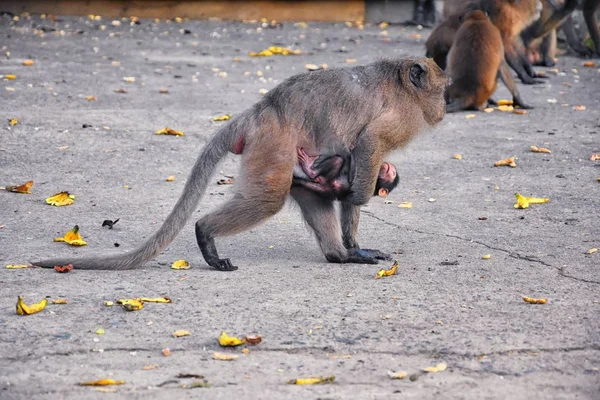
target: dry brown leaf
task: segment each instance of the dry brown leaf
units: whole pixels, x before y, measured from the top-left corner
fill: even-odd
[[[30,189],[33,185],[35,181],[31,180],[19,186],[6,186],[4,190],[8,191],[17,193],[30,194]]]
[[[123,94],[127,93],[127,90],[123,88],[120,88],[112,90],[116,93]]]
[[[61,266],[54,266],[54,270],[59,273],[67,273],[73,270],[73,265],[71,264],[67,264],[69,265]]]
[[[591,61],[584,61],[583,64],[584,67],[594,67],[596,65],[595,62],[590,60]]]
[[[262,342],[262,336],[260,335],[251,335],[243,338],[242,341],[248,344],[252,345],[256,345]]]

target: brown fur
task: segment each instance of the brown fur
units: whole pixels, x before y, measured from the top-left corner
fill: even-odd
[[[432,32],[426,43],[426,55],[443,64],[447,57],[447,53],[454,42],[454,37],[460,24],[460,20],[469,12],[476,9],[486,11],[491,21],[501,33],[506,59],[524,83],[534,83],[539,82],[533,78],[537,76],[524,56],[524,51],[520,42],[519,34],[532,20],[536,14],[536,0],[455,0],[451,6],[446,6],[448,17]]]
[[[230,121],[215,134],[200,154],[192,170],[179,200],[159,230],[137,249],[125,254],[74,259],[68,257],[31,263],[43,267],[72,264],[76,269],[104,269],[113,270],[138,268],[154,257],[176,237],[196,208],[219,161],[230,151],[242,154],[240,180],[236,182],[236,193],[225,205],[201,218],[196,224],[196,239],[206,262],[218,270],[237,270],[230,260],[219,258],[214,238],[244,231],[259,224],[279,211],[290,194],[297,202],[308,225],[313,229],[325,257],[331,262],[377,263],[377,259],[388,259],[389,255],[375,250],[359,249],[355,236],[359,214],[358,207],[368,201],[372,195],[383,158],[391,151],[405,144],[425,127],[437,124],[445,114],[444,92],[449,82],[448,78],[432,60],[421,59],[385,60],[362,66],[324,70],[296,75],[281,83],[250,109]],[[351,150],[357,169],[349,193],[343,197],[341,226],[332,200],[304,188],[292,187],[293,170],[297,160],[297,147],[305,148],[310,155],[329,151],[336,146],[343,146]]]
[[[475,10],[466,15],[463,23],[456,34],[454,43],[448,57],[448,72],[454,82],[449,88],[447,94],[448,100],[447,113],[465,109],[483,109],[487,104],[488,100],[495,90],[497,85],[497,77],[504,67],[504,51],[502,39],[500,32],[491,22],[482,10]],[[522,101],[510,74],[500,74],[503,80],[512,93],[515,104],[527,107]]]

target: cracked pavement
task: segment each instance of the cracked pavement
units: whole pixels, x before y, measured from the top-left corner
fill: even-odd
[[[428,31],[398,26],[357,28],[341,24],[309,23],[306,29],[288,22],[273,30],[254,23],[207,21],[116,23],[63,16],[54,21],[36,16],[15,22],[0,16],[0,75],[17,74],[17,80],[0,80],[0,185],[15,185],[34,179],[32,194],[0,193],[0,399],[99,398],[106,395],[76,383],[103,378],[124,379],[113,398],[190,398],[198,392],[212,399],[297,398],[357,399],[428,398],[593,399],[600,390],[600,253],[586,254],[589,249],[600,247],[600,164],[589,157],[600,152],[600,69],[582,67],[582,60],[565,54],[557,63],[545,84],[519,87],[524,99],[536,108],[525,115],[498,112],[448,115],[440,124],[388,158],[399,168],[400,184],[387,200],[375,198],[363,209],[358,237],[362,246],[394,252],[401,265],[396,276],[374,280],[380,266],[327,264],[292,203],[262,226],[241,234],[216,240],[220,252],[241,267],[230,274],[208,269],[195,244],[192,220],[173,243],[142,270],[115,272],[74,271],[65,275],[41,269],[6,270],[4,266],[57,255],[103,254],[130,250],[155,231],[174,204],[199,150],[218,126],[211,118],[227,113],[238,114],[260,98],[259,89],[268,89],[312,63],[340,67],[352,58],[362,65],[378,58],[422,55]],[[235,186],[217,186],[217,179],[236,174],[240,159],[231,155],[221,164],[194,218],[227,201]],[[222,330],[238,336],[260,332],[264,340],[246,355],[238,349],[220,349],[216,340]],[[117,307],[105,307],[104,301],[127,297],[170,296],[173,304],[148,304],[140,311],[128,313]],[[65,297],[68,305],[49,305],[39,314],[24,317],[14,314],[18,294],[28,302]],[[253,58],[246,54],[272,45],[292,46],[305,52],[300,56]],[[418,375],[415,381],[388,379],[387,370],[406,370],[409,375],[442,361],[449,365],[445,372]],[[87,246],[78,248],[51,241],[78,224]],[[335,375],[335,384],[300,387],[285,384],[291,378]],[[549,197],[551,202],[520,210],[513,209],[515,191],[527,196]],[[73,206],[56,208],[45,204],[44,199],[65,189],[77,196]],[[177,378],[179,373],[203,374],[210,388],[182,389],[193,380]],[[166,126],[186,132],[184,137],[156,136],[153,132]],[[232,363],[211,359],[215,350],[241,355]],[[516,155],[518,167],[492,167],[495,161]],[[177,259],[187,259],[193,267],[185,272],[168,268]],[[522,295],[549,299],[548,305],[534,305],[523,302]],[[553,154],[530,153],[530,145],[549,147]],[[121,218],[112,230],[102,227],[102,220]],[[173,338],[171,332],[187,328],[192,336]],[[508,92],[500,83],[496,98],[508,98]],[[403,201],[413,202],[410,210],[397,207]],[[23,59],[34,59],[33,67],[22,66]],[[16,127],[6,124],[11,117],[20,120]],[[135,83],[125,83],[123,77],[136,77]],[[171,357],[161,355],[164,348],[171,349]]]

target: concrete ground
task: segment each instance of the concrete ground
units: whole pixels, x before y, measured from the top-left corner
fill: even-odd
[[[295,398],[299,399],[482,398],[594,399],[600,392],[600,253],[586,254],[591,248],[600,248],[600,163],[589,158],[600,151],[600,70],[572,56],[562,56],[544,84],[519,87],[525,100],[536,108],[523,115],[499,112],[449,115],[436,127],[388,158],[397,165],[402,181],[387,201],[375,197],[363,210],[359,235],[361,246],[394,252],[401,265],[396,276],[375,280],[377,270],[392,265],[328,265],[293,204],[252,231],[216,241],[221,253],[241,267],[230,274],[209,269],[197,249],[192,220],[172,245],[142,270],[115,272],[74,271],[65,275],[42,269],[8,270],[4,266],[52,256],[114,253],[132,249],[157,229],[177,199],[196,156],[218,125],[211,118],[227,113],[236,115],[261,98],[260,89],[268,89],[312,63],[343,68],[351,58],[361,65],[382,57],[422,56],[428,31],[414,28],[315,24],[261,28],[257,22],[190,21],[174,22],[91,20],[85,17],[23,18],[16,22],[5,16],[0,17],[0,75],[15,74],[16,80],[0,80],[0,185],[17,185],[34,179],[31,195],[0,191],[0,399],[79,399],[83,398],[164,399],[204,396],[213,399]],[[194,219],[226,201],[235,187],[216,185],[217,180],[237,173],[239,158],[231,156],[220,166]],[[245,354],[239,349],[221,349],[216,341],[222,329],[233,335],[261,334],[264,341]],[[120,298],[170,296],[172,304],[148,304],[136,313],[103,304]],[[19,294],[29,303],[61,297],[69,300],[67,305],[50,304],[41,313],[25,317],[14,314]],[[303,50],[300,56],[251,58],[246,55],[272,45],[289,46]],[[111,395],[77,383],[104,378],[126,381]],[[72,247],[52,241],[78,224],[87,247]],[[74,193],[76,203],[67,207],[49,207],[44,199],[62,190]],[[335,375],[334,384],[307,386],[286,385],[289,379]],[[524,210],[513,209],[514,193],[551,199]],[[181,373],[202,375],[211,387],[186,389],[195,378],[177,378]],[[193,267],[182,272],[168,268],[176,259],[187,259]],[[449,366],[444,372],[420,374],[420,369],[442,362]],[[212,360],[214,351],[240,355],[234,362]],[[184,137],[154,135],[166,126],[186,132]],[[494,162],[515,155],[518,167],[493,167]],[[418,379],[391,380],[386,372],[401,370]],[[526,304],[521,296],[549,299],[546,305]],[[551,148],[552,154],[530,153],[531,145]],[[111,231],[102,225],[103,220],[121,218]],[[192,336],[173,338],[173,331],[189,330]],[[501,83],[497,98],[509,98]],[[33,59],[34,66],[22,66],[24,59]],[[408,200],[413,208],[397,207]]]

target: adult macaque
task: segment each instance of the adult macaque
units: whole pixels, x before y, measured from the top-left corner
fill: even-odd
[[[455,36],[455,40],[448,56],[448,66],[447,70],[453,81],[447,92],[448,101],[447,112],[453,112],[466,109],[477,109],[481,110],[487,106],[490,97],[496,89],[498,75],[513,95],[513,105],[525,108],[531,108],[523,102],[517,89],[504,58],[504,51],[501,34],[482,10],[474,10],[464,16],[464,21]]]
[[[351,161],[351,153],[344,157],[337,154],[321,154],[317,156],[309,156],[301,147],[298,151],[298,157],[299,161],[297,166],[294,170],[293,184],[305,187],[315,192],[335,198],[342,196],[350,190],[352,178]],[[373,196],[385,197],[397,186],[399,179],[395,166],[388,162],[384,162],[381,166],[379,171]]]
[[[124,254],[74,259],[69,257],[33,262],[37,266],[48,267],[71,264],[77,269],[99,269],[116,270],[137,268],[153,258],[172,242],[195,210],[219,161],[229,152],[243,154],[241,169],[236,185],[236,194],[221,207],[202,217],[195,225],[197,241],[206,262],[215,269],[229,271],[237,269],[229,259],[219,257],[213,238],[241,232],[259,224],[279,211],[289,194],[297,201],[308,224],[314,231],[327,261],[342,263],[377,263],[377,259],[390,257],[376,250],[360,249],[356,241],[359,207],[370,199],[384,157],[392,150],[402,147],[426,127],[436,125],[445,115],[444,93],[450,79],[431,59],[418,59],[384,60],[362,66],[323,70],[295,75],[271,90],[256,104],[219,129],[201,152],[188,178],[181,196],[159,230],[137,249]],[[313,155],[335,147],[335,143],[351,149],[357,166],[350,192],[341,199],[341,225],[332,201],[305,188],[292,187],[293,171],[297,161],[297,148],[303,148]]]

